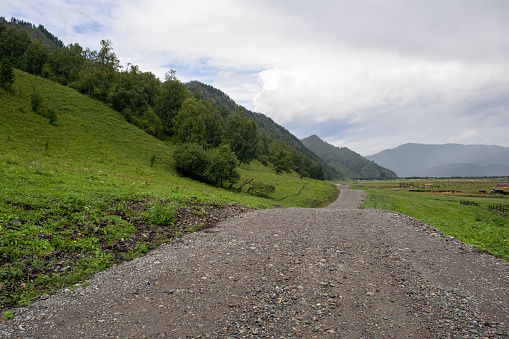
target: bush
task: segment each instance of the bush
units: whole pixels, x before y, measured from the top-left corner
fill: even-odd
[[[268,166],[268,160],[267,156],[261,155],[263,156],[259,156],[257,160],[263,165],[266,166]]]
[[[0,64],[0,86],[6,90],[10,90],[15,80],[15,77],[12,64],[10,62],[7,58],[3,58]]]
[[[51,108],[48,108],[46,112],[46,115],[49,120],[49,123],[53,125],[55,125],[56,124],[57,116],[55,109]]]
[[[30,95],[30,102],[32,110],[35,113],[40,114],[42,110],[43,102],[44,101],[42,95],[38,92],[34,90]]]
[[[207,155],[202,146],[192,143],[184,144],[179,147],[175,151],[173,156],[176,162],[176,166],[178,171],[182,174],[187,176],[196,177],[203,177],[205,172],[208,167],[210,162]]]

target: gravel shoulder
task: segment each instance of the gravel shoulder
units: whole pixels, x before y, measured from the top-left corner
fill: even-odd
[[[0,337],[21,338],[227,338],[282,338],[286,337],[333,338],[509,338],[509,264],[442,234],[432,227],[407,216],[387,211],[356,209],[361,203],[363,193],[341,185],[341,194],[336,202],[323,209],[276,209],[250,212],[220,223],[214,228],[188,235],[158,248],[144,257],[118,265],[93,277],[88,286],[62,290],[47,299],[34,302],[31,306],[15,310],[15,319],[0,325]]]

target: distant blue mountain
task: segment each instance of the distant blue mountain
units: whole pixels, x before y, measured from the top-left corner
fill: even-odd
[[[392,170],[400,177],[410,177],[414,176],[423,177],[427,176],[438,177],[473,177],[496,176],[509,176],[509,147],[505,147],[492,145],[469,145],[451,144],[435,145],[408,143],[392,149],[388,149],[374,155],[368,156],[366,158],[375,162],[381,166]]]

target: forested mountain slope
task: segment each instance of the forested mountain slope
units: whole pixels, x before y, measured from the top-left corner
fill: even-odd
[[[353,179],[366,178],[393,178],[397,177],[396,173],[381,166],[372,161],[370,161],[363,157],[359,154],[345,147],[340,148],[329,144],[322,140],[318,136],[314,135],[302,140],[302,143],[308,148],[319,156],[327,164],[342,173],[346,173],[348,177]]]
[[[214,99],[221,110],[226,110],[231,113],[239,109],[244,113],[244,115],[254,121],[259,129],[267,133],[269,137],[275,140],[281,140],[293,148],[299,153],[315,162],[319,162],[323,164],[325,179],[330,180],[342,177],[346,177],[347,173],[330,166],[325,162],[314,152],[307,147],[296,137],[283,127],[276,123],[270,118],[263,114],[250,111],[241,106],[237,105],[227,94],[209,85],[196,81],[192,81],[186,84],[187,89],[203,100],[210,98]]]

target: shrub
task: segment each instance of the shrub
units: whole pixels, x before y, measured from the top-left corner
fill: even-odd
[[[275,186],[271,184],[265,184],[261,182],[253,182],[248,189],[248,192],[254,192],[256,195],[264,197],[268,197],[269,194],[275,192]]]
[[[49,120],[49,122],[51,125],[55,125],[57,119],[57,115],[55,109],[53,108],[48,108],[46,111],[46,116]]]
[[[43,99],[42,95],[38,92],[34,90],[30,95],[30,102],[32,110],[35,113],[40,114],[43,104]]]
[[[202,146],[192,143],[184,144],[179,147],[175,151],[173,156],[176,162],[176,166],[178,171],[184,175],[194,177],[203,177],[206,170],[210,162],[207,155]]]

